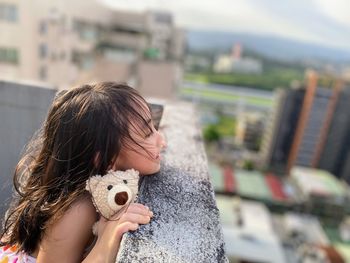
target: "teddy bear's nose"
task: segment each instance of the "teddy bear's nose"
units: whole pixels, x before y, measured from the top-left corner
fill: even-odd
[[[127,202],[128,198],[128,196],[127,192],[120,192],[116,194],[115,197],[115,202],[119,205],[123,205]]]

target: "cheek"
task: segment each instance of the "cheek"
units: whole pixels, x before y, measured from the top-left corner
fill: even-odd
[[[152,153],[156,152],[157,148],[156,143],[156,139],[154,138],[149,138],[148,140],[141,143],[140,144],[141,146],[136,145],[135,149],[137,153],[143,155],[147,157],[148,156],[149,158],[149,154]]]
[[[129,159],[128,154],[126,151],[121,150],[118,156],[112,166],[113,168],[113,170],[123,169],[125,164],[127,163],[125,162]]]

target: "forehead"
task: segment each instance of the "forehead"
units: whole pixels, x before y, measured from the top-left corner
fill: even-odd
[[[152,120],[152,117],[150,109],[148,105],[145,101],[140,100],[136,100],[135,103],[134,107],[135,113],[131,115],[130,124],[130,130],[132,133],[136,133],[140,134],[140,132],[147,130],[150,128],[150,124]]]

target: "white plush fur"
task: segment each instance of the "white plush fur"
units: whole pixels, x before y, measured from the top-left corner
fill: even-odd
[[[92,177],[87,180],[86,185],[86,189],[91,193],[93,202],[95,206],[97,211],[105,218],[109,219],[118,212],[127,207],[130,203],[135,201],[138,191],[139,172],[133,169],[131,169],[124,171],[116,171],[110,170],[105,176],[97,175]],[[128,192],[128,198],[127,202],[123,205],[119,205],[115,203],[115,195],[120,192]],[[112,186],[110,190],[107,189],[110,184]],[[126,180],[127,184],[123,181]],[[94,229],[94,233],[97,231]]]

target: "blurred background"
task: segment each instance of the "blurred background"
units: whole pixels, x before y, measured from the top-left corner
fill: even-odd
[[[83,83],[109,80],[129,83],[147,97],[161,101],[184,100],[194,104],[199,110],[211,178],[221,218],[227,254],[231,262],[350,262],[350,130],[350,3],[346,0],[287,0],[283,1],[263,0],[231,0],[203,1],[167,0],[0,0],[0,134],[1,156],[10,155],[11,163],[1,157],[2,195],[9,180],[8,175],[17,161],[21,148],[39,126],[56,91]],[[38,97],[43,102],[37,108],[29,107],[28,101]],[[26,123],[24,130],[16,129],[18,123]],[[32,86],[42,87],[46,91],[37,92]],[[22,140],[16,140],[14,133],[22,134]],[[13,121],[14,112],[22,117]],[[24,87],[18,87],[17,83],[23,83]]]

